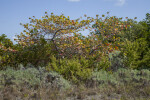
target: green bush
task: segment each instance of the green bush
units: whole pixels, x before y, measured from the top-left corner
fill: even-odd
[[[111,62],[109,60],[108,56],[102,56],[100,60],[96,62],[95,61],[94,68],[96,70],[103,70],[101,69],[105,70],[108,70],[110,68]],[[93,60],[93,62],[94,62],[94,61]]]
[[[82,58],[80,60],[75,58],[71,59],[65,59],[67,58],[62,59],[58,59],[58,61],[53,55],[51,58],[51,61],[47,67],[46,65],[46,69],[50,71],[55,71],[60,74],[64,76],[66,79],[71,80],[74,82],[77,82],[75,83],[82,81],[83,79],[83,81],[90,77],[92,70],[93,69],[88,68],[88,61],[87,63],[86,59]]]
[[[46,66],[49,61],[50,58],[49,58],[51,54],[51,50],[50,46],[51,48],[50,44],[39,44],[35,45],[32,45],[28,47],[23,48],[23,49],[18,51],[17,53],[19,60],[18,58],[18,63],[21,63],[25,65],[25,66],[29,63],[30,63],[36,67],[39,66]]]
[[[137,22],[133,20],[129,19],[131,20],[131,24],[130,28],[127,28],[129,29],[122,32],[125,34],[122,34],[121,39],[122,41],[123,39],[123,45],[121,46],[122,48],[121,52],[123,55],[124,60],[124,64],[126,67],[133,68],[137,69],[150,68],[150,64],[149,59],[150,59],[149,55],[150,57],[149,51],[150,47],[149,43],[150,44],[149,40],[150,38],[150,34],[149,21],[150,17],[148,13],[147,12],[146,17],[143,21]],[[125,44],[124,42],[125,40]]]
[[[150,48],[147,53],[146,51],[146,53],[143,57],[143,59],[139,61],[139,65],[140,67],[146,69],[144,68],[149,69],[150,69]]]
[[[124,63],[126,67],[133,68],[137,68],[138,66],[137,62],[140,57],[140,53],[138,52],[139,46],[138,42],[133,42],[127,41],[123,44],[125,44],[123,48],[122,55],[123,53],[124,59]]]
[[[123,46],[123,51],[122,49],[121,53],[123,56],[124,61],[124,65],[127,67],[136,69],[140,69],[146,67],[144,68],[149,68],[149,61],[148,63],[149,58],[148,55],[149,55],[147,51],[148,47],[147,46],[147,42],[142,39],[139,39],[133,42],[126,40],[126,41]]]

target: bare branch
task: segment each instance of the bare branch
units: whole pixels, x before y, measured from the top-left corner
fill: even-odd
[[[60,29],[55,32],[53,38],[50,40],[53,40],[56,36],[57,33],[62,30],[66,30],[77,29],[75,28],[68,28],[64,29]]]

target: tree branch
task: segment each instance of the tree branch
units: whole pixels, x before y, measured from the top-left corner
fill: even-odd
[[[92,49],[89,54],[90,55],[97,49]],[[102,44],[98,44],[96,47],[96,48],[101,45]]]
[[[53,40],[56,36],[57,33],[62,30],[67,30],[76,29],[74,28],[68,28],[64,29],[60,29],[55,32],[53,38],[50,40]]]

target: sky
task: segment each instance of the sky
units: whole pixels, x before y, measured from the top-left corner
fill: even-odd
[[[6,34],[8,38],[10,38],[12,40],[14,39],[15,35],[19,35],[24,29],[20,24],[21,23],[26,24],[24,23],[29,23],[29,17],[35,16],[35,17],[39,19],[43,16],[45,12],[48,12],[49,14],[52,12],[56,15],[64,14],[66,16],[70,16],[71,19],[75,19],[81,17],[82,15],[83,17],[85,13],[87,16],[94,17],[98,14],[99,15],[105,14],[108,12],[110,12],[109,16],[114,16],[121,17],[125,18],[126,17],[132,18],[137,17],[137,21],[142,21],[145,17],[146,13],[150,13],[150,0],[0,0],[0,35],[2,34]],[[85,34],[84,32],[83,35]]]

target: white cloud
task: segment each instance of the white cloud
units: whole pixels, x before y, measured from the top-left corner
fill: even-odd
[[[79,2],[81,0],[69,0],[67,1],[74,2]]]
[[[117,0],[117,1],[116,5],[119,6],[123,6],[125,4],[125,0]]]
[[[104,1],[114,2],[115,6],[123,6],[125,4],[126,0],[106,0]]]

